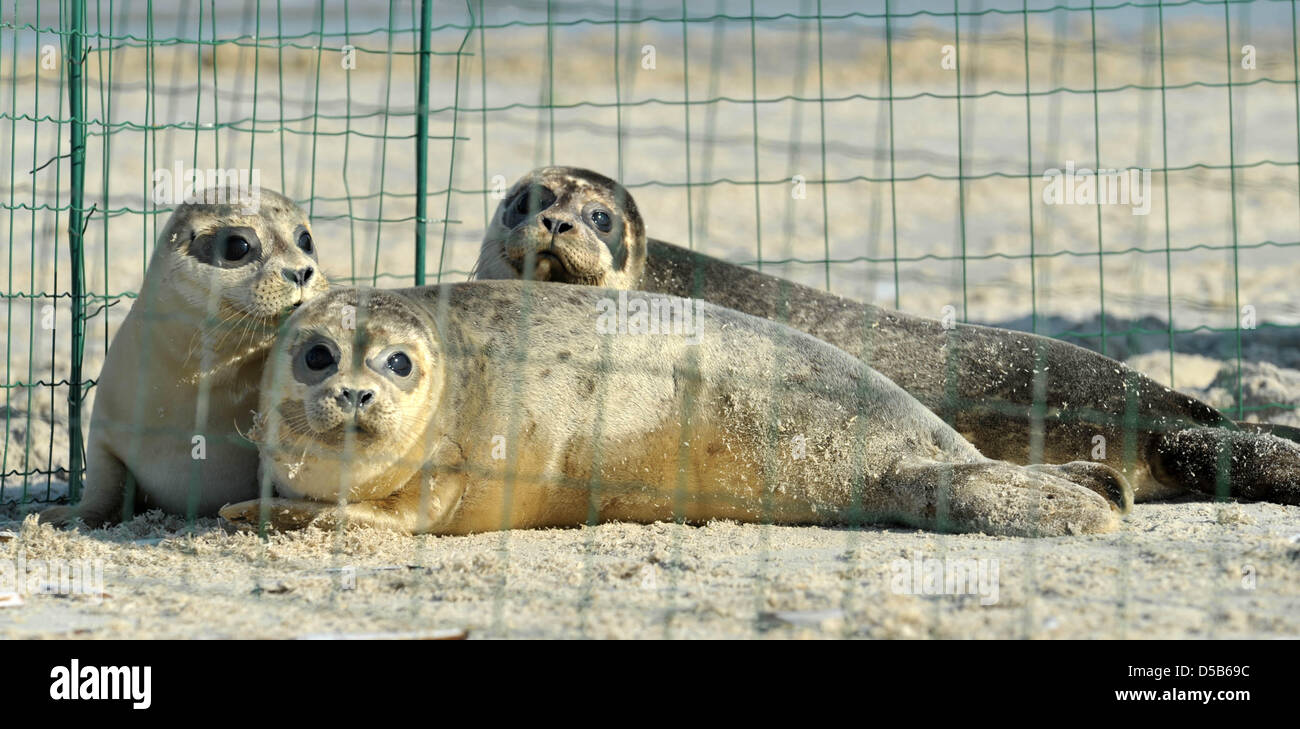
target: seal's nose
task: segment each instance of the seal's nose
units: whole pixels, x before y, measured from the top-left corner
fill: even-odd
[[[561,234],[573,228],[573,224],[552,216],[543,216],[541,220],[545,228],[554,234]]]
[[[373,402],[374,394],[373,390],[362,390],[347,388],[341,388],[337,396],[336,394],[336,401],[341,409],[348,413],[354,410],[359,412],[365,409]]]
[[[309,266],[297,269],[286,268],[282,269],[282,275],[286,280],[299,286],[305,286],[312,277],[314,273],[314,268]]]

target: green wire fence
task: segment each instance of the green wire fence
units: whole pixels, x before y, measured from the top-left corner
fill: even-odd
[[[533,166],[550,163],[585,166],[622,179],[637,198],[652,235],[844,295],[930,316],[1007,325],[1069,339],[1119,358],[1158,354],[1143,361],[1175,385],[1216,392],[1232,415],[1295,422],[1295,403],[1250,394],[1249,375],[1260,361],[1300,370],[1300,308],[1293,294],[1300,237],[1300,57],[1295,0],[1120,2],[993,0],[837,2],[489,2],[256,0],[172,4],[149,0],[7,1],[0,6],[0,231],[4,239],[5,435],[0,466],[0,501],[18,507],[78,494],[96,374],[117,325],[132,301],[168,208],[150,196],[157,169],[256,168],[264,185],[300,200],[315,222],[323,266],[336,282],[388,286],[462,280],[472,268],[480,237],[505,187]],[[1135,215],[1133,205],[1058,205],[1044,200],[1045,171],[1067,167],[1150,170],[1149,211]],[[1208,355],[1226,364],[1214,383],[1180,379],[1177,352]]]

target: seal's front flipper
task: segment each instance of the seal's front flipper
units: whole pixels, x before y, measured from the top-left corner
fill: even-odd
[[[1271,435],[1245,431],[1233,431],[1216,428],[1196,428],[1165,434],[1155,441],[1150,459],[1154,474],[1161,482],[1174,484],[1208,494],[1296,505],[1300,503],[1300,444]]]
[[[1065,464],[1048,464],[1025,466],[1029,469],[1058,476],[1090,490],[1107,500],[1113,510],[1121,514],[1127,514],[1131,510],[1134,499],[1134,492],[1126,478],[1115,469],[1103,463],[1088,461],[1073,461]]]
[[[279,498],[257,499],[227,505],[218,512],[221,517],[238,527],[255,530],[264,522],[276,531],[288,531],[313,526],[324,529],[340,528],[346,525],[360,525],[406,532],[414,532],[416,525],[416,513],[406,493],[400,491],[394,497],[386,500],[340,504],[317,501]]]
[[[338,509],[337,505],[323,502],[277,498],[269,498],[265,500],[255,499],[226,505],[218,512],[220,517],[238,527],[256,529],[264,522],[274,530],[283,531],[301,529],[332,509]]]
[[[999,461],[983,461],[974,463],[954,464],[931,462],[904,465],[881,481],[887,493],[884,509],[886,517],[926,529],[1027,537],[1060,536],[1108,532],[1118,528],[1119,518],[1106,499],[1084,487],[1051,473],[1030,469]]]
[[[43,510],[39,515],[39,521],[43,524],[48,524],[60,528],[73,526],[76,522],[77,516],[76,510],[74,506],[55,506]]]
[[[126,492],[134,487],[134,481],[125,463],[101,446],[88,448],[87,479],[80,501],[74,506],[57,506],[45,510],[39,515],[40,522],[60,527],[72,526],[78,518],[89,527],[98,527],[107,522],[116,521],[121,514]]]

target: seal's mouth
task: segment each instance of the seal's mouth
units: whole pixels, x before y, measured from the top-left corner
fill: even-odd
[[[566,265],[560,257],[549,251],[541,251],[536,254],[536,263],[533,271],[532,280],[543,281],[549,281],[553,280],[562,281],[568,280],[570,276]],[[527,256],[516,258],[509,258],[509,262],[522,279],[524,276]]]
[[[285,428],[292,440],[301,443],[304,437],[325,446],[342,447],[346,439],[359,445],[368,446],[381,441],[383,434],[375,427],[375,423],[366,424],[359,420],[355,414],[339,414],[334,416],[314,417],[310,415],[305,401],[286,401],[281,407],[281,428]]]
[[[342,446],[346,437],[355,438],[355,442],[369,444],[379,440],[381,434],[359,422],[355,417],[344,416],[336,421],[322,422],[310,417],[304,401],[294,400],[284,402],[279,409],[280,418],[278,427],[292,440],[300,443],[304,437],[329,446]],[[257,425],[259,435],[265,433],[268,426],[263,422]]]
[[[370,429],[353,419],[347,419],[326,430],[312,433],[315,440],[324,445],[339,449],[347,447],[349,443],[366,448],[379,441],[379,434]]]

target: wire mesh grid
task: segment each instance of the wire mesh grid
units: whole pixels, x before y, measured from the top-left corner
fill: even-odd
[[[596,169],[622,181],[636,197],[653,236],[838,294],[920,314],[1008,326],[1067,339],[1118,358],[1136,358],[1172,386],[1190,388],[1237,417],[1296,424],[1295,402],[1249,383],[1249,363],[1299,367],[1291,346],[1300,315],[1289,286],[1300,219],[1300,58],[1294,2],[1272,0],[1154,3],[958,2],[797,3],[735,2],[493,3],[202,2],[177,8],[154,2],[14,3],[0,22],[1,122],[6,237],[6,428],[0,501],[26,505],[76,496],[99,364],[139,285],[169,207],[154,202],[157,169],[247,168],[304,206],[316,227],[323,265],[336,283],[393,286],[462,280],[472,270],[482,233],[507,185],[533,166],[560,163]],[[1045,171],[1068,168],[1150,170],[1147,205],[1054,205],[1044,199]],[[1216,360],[1222,369],[1182,373],[1200,363],[1184,353]]]

